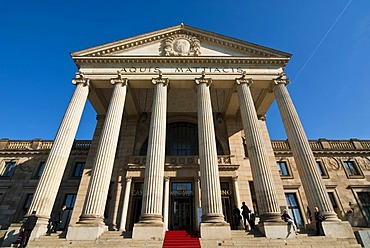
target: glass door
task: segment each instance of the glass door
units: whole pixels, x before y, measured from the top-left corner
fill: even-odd
[[[288,208],[289,214],[294,221],[297,226],[300,227],[304,226],[301,213],[299,207],[297,200],[296,194],[294,193],[286,193],[285,195]]]
[[[174,182],[171,186],[171,205],[170,230],[192,230],[193,218],[193,202],[192,183],[180,183]]]
[[[59,229],[62,230],[66,230],[69,224],[72,214],[76,198],[76,194],[66,194],[65,196],[64,205],[66,205],[66,208],[63,214],[62,221],[62,223]]]

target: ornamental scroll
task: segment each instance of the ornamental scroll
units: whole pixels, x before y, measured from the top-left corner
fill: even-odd
[[[192,36],[185,34],[178,34],[171,36],[164,40],[164,44],[163,55],[166,56],[198,56],[201,54],[200,49],[200,43],[199,39],[194,36]]]

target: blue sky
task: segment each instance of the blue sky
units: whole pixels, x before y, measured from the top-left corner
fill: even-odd
[[[224,1],[218,0],[208,1],[93,1],[52,1],[40,0],[36,1],[2,0],[0,4],[0,90],[1,94],[0,109],[0,138],[19,139],[53,139],[56,133],[66,108],[74,90],[71,80],[77,69],[69,55],[71,52],[183,23],[192,26],[294,54],[285,71],[292,82],[288,88],[309,139],[325,138],[330,139],[347,139],[351,138],[370,139],[370,0],[321,0],[299,1],[294,0],[276,1]],[[267,114],[267,121],[271,139],[287,139],[275,102]],[[94,109],[87,103],[76,139],[91,139],[96,122]]]

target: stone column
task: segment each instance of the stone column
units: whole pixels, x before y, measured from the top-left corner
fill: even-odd
[[[200,227],[200,231],[201,237],[206,239],[229,238],[231,237],[230,227],[224,220],[222,209],[220,182],[218,167],[218,162],[216,146],[216,142],[212,110],[210,92],[209,88],[212,81],[210,78],[205,78],[205,74],[203,73],[202,77],[195,79],[197,85],[198,103],[198,124],[199,146],[200,169],[202,182],[201,191],[202,197],[201,201],[202,209],[202,221]]]
[[[286,87],[289,81],[280,77],[274,81],[273,89],[275,96],[287,135],[288,139],[299,174],[310,206],[313,212],[316,205],[327,219],[323,226],[326,237],[327,236],[343,238],[349,237],[353,237],[353,232],[347,222],[340,222],[333,208],[324,184],[316,166],[315,158],[311,149],[304,130],[292,101]],[[330,222],[334,223],[330,228]]]
[[[169,177],[165,177],[165,182],[164,199],[164,206],[163,210],[164,222],[165,229],[168,230],[168,225],[169,209],[169,205],[170,187],[170,179]]]
[[[198,213],[198,210],[201,205],[200,202],[200,195],[201,197],[200,190],[200,178],[198,177],[196,177],[194,181],[195,186],[194,188],[194,192],[195,210],[195,222],[194,220],[195,226],[195,230],[199,231],[199,227],[198,220],[201,216],[202,215]]]
[[[29,214],[35,210],[38,217],[38,222],[32,234],[31,239],[39,237],[47,232],[48,219],[50,218],[52,210],[60,185],[73,143],[89,91],[89,79],[84,78],[82,73],[79,73],[77,78],[73,79],[72,82],[76,87],[54,140],[52,147],[45,165],[45,168],[35,191],[29,210]]]
[[[152,81],[154,88],[153,103],[149,135],[147,155],[146,161],[143,194],[143,199],[140,219],[139,223],[134,225],[133,234],[133,239],[140,240],[160,240],[164,238],[165,231],[162,214],[163,198],[163,181],[164,175],[165,153],[166,130],[167,92],[169,81],[160,74],[159,78],[154,78]]]
[[[94,240],[100,236],[103,232],[108,230],[104,223],[104,212],[108,194],[116,151],[119,135],[125,102],[127,87],[127,79],[122,78],[120,74],[117,79],[112,79],[111,82],[114,86],[113,92],[111,98],[105,119],[93,165],[92,172],[82,212],[79,222],[68,229],[67,240]]]
[[[283,223],[280,216],[280,211],[277,199],[275,186],[274,185],[270,166],[268,162],[268,158],[261,131],[258,125],[258,119],[250,89],[250,85],[252,84],[252,79],[247,79],[245,74],[240,78],[236,79],[237,85],[237,89],[243,126],[247,143],[248,154],[250,161],[252,173],[260,215],[260,220],[259,227],[264,234],[269,238],[280,238],[286,236],[286,228],[283,227]]]
[[[126,225],[128,209],[129,201],[130,197],[131,187],[132,178],[130,177],[126,177],[125,193],[124,198],[122,213],[121,218],[120,226],[119,230],[124,231],[126,231]]]
[[[234,190],[234,205],[236,206],[240,206],[241,202],[240,198],[240,194],[238,184],[238,176],[234,176],[236,177],[232,177]]]

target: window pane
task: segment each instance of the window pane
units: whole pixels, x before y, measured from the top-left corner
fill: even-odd
[[[5,164],[5,168],[3,173],[2,176],[6,177],[10,177],[13,173],[14,172],[16,163],[14,162],[6,162]]]
[[[289,214],[297,226],[302,226],[304,225],[302,219],[297,200],[296,195],[295,193],[286,193],[285,196],[288,207]]]
[[[27,211],[29,208],[31,204],[33,198],[33,194],[27,194],[23,209],[27,212]]]
[[[277,161],[278,168],[280,176],[289,176],[289,173],[287,167],[287,163],[284,161]]]
[[[359,173],[353,161],[344,161],[344,165],[349,175],[350,176],[354,176],[359,175]]]
[[[319,173],[321,176],[325,176],[324,170],[323,170],[322,166],[321,161],[316,161],[316,163]]]
[[[360,201],[362,205],[364,211],[369,221],[370,217],[370,193],[368,192],[359,192],[357,193]]]
[[[77,162],[75,165],[75,169],[73,175],[73,177],[81,177],[85,166],[85,163],[83,162]]]
[[[41,162],[38,169],[36,176],[37,177],[41,177],[42,174],[45,166],[45,162]]]

